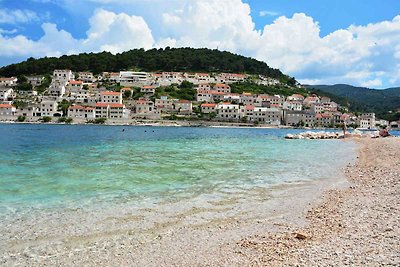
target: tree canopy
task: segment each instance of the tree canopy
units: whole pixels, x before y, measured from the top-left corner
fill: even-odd
[[[62,56],[58,58],[54,57],[46,57],[39,59],[30,58],[24,62],[10,65],[0,68],[0,76],[9,76],[30,75],[34,74],[41,75],[50,74],[55,69],[70,69],[74,71],[90,71],[96,74],[106,71],[110,71],[133,70],[154,72],[161,71],[209,72],[227,72],[236,73],[259,74],[274,78],[286,83],[291,84],[295,83],[295,79],[283,74],[280,70],[269,67],[266,63],[250,58],[223,51],[207,49],[181,48],[167,48],[163,49],[154,49],[148,50],[140,49],[136,49],[114,55],[108,52],[94,53],[83,53],[78,55]]]

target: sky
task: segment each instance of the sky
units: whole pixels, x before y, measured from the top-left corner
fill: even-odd
[[[332,84],[343,83],[374,88],[400,87],[400,0],[222,0],[10,0],[0,0],[0,66],[16,63],[31,57],[58,56],[83,52],[94,52],[107,51],[118,53],[135,48],[186,47],[204,47],[228,51],[261,60],[306,84]]]

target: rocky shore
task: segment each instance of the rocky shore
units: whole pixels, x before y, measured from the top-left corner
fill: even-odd
[[[346,189],[328,191],[320,204],[309,210],[306,217],[309,223],[306,227],[298,228],[286,224],[278,233],[267,233],[245,238],[238,242],[239,252],[247,257],[250,265],[255,266],[393,266],[400,266],[400,145],[400,140],[396,138],[389,138],[385,139],[360,139],[360,154],[358,162],[355,166],[348,166],[346,172],[351,185]]]

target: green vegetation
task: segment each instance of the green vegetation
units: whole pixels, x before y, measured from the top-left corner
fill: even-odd
[[[52,120],[52,118],[48,116],[45,116],[43,117],[39,120],[45,123],[51,122]]]
[[[59,103],[58,108],[59,109],[57,110],[62,111],[63,115],[63,116],[67,116],[68,111],[69,107],[73,104],[72,103],[64,99]]]
[[[290,87],[279,85],[271,86],[261,85],[249,82],[245,82],[241,83],[235,83],[230,85],[231,87],[231,92],[234,93],[240,94],[244,92],[247,92],[255,94],[281,95],[288,96],[294,94],[300,94],[304,96],[308,95],[308,91],[304,89],[295,87]]]
[[[24,122],[26,119],[26,117],[21,115],[22,116],[18,116],[17,121],[20,122]]]
[[[169,98],[173,99],[188,100],[192,101],[195,100],[196,95],[196,91],[193,84],[189,82],[185,81],[180,84],[181,85],[174,84],[169,86],[161,87],[156,88],[156,92],[155,96],[156,98],[160,98],[162,96],[169,96]]]
[[[51,57],[47,57],[39,59],[30,58],[23,62],[6,66],[0,69],[0,76],[4,76],[8,77],[21,75],[40,74],[44,75],[52,73],[54,69],[71,69],[74,71],[91,71],[96,74],[105,71],[118,71],[131,69],[145,71],[174,71],[197,72],[230,72],[237,73],[260,74],[274,78],[293,86],[296,82],[294,78],[284,75],[280,70],[269,67],[266,63],[250,58],[219,50],[186,48],[168,48],[163,49],[153,49],[145,51],[144,49],[136,49],[114,55],[108,52],[96,53],[83,53],[78,55],[64,56],[59,58]]]
[[[333,101],[342,104],[345,102],[352,112],[374,112],[380,118],[391,121],[400,119],[400,114],[399,110],[400,106],[400,88],[393,88],[382,90],[378,90],[359,87],[354,87],[349,85],[340,84],[331,86],[323,85],[308,86],[309,88],[319,94],[323,94],[331,97]]]
[[[59,123],[64,123],[68,124],[72,123],[73,119],[71,118],[64,117],[60,117],[58,120]]]
[[[107,119],[105,118],[97,118],[94,120],[89,121],[89,123],[99,124],[103,124],[105,123]]]
[[[47,74],[44,79],[41,85],[36,88],[36,89],[39,94],[43,94],[45,91],[50,85],[52,81],[51,75]]]

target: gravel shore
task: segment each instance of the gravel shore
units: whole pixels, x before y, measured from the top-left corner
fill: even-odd
[[[359,159],[356,165],[347,167],[346,173],[351,185],[348,189],[332,190],[325,193],[322,203],[311,209],[307,214],[308,226],[301,228],[293,228],[289,226],[278,234],[271,233],[242,239],[238,244],[241,248],[240,253],[247,256],[251,266],[400,266],[400,144],[400,140],[396,138],[387,138],[385,139],[360,139]]]
[[[0,266],[7,266],[289,266],[363,266],[400,265],[400,138],[372,139],[359,139],[359,159],[355,165],[349,164],[345,170],[348,182],[342,178],[335,181],[300,183],[272,189],[260,188],[254,191],[231,194],[224,199],[212,200],[206,197],[198,200],[199,205],[194,207],[192,202],[171,204],[160,208],[141,208],[139,213],[126,209],[87,213],[81,210],[44,214],[40,217],[16,218],[0,222]]]

